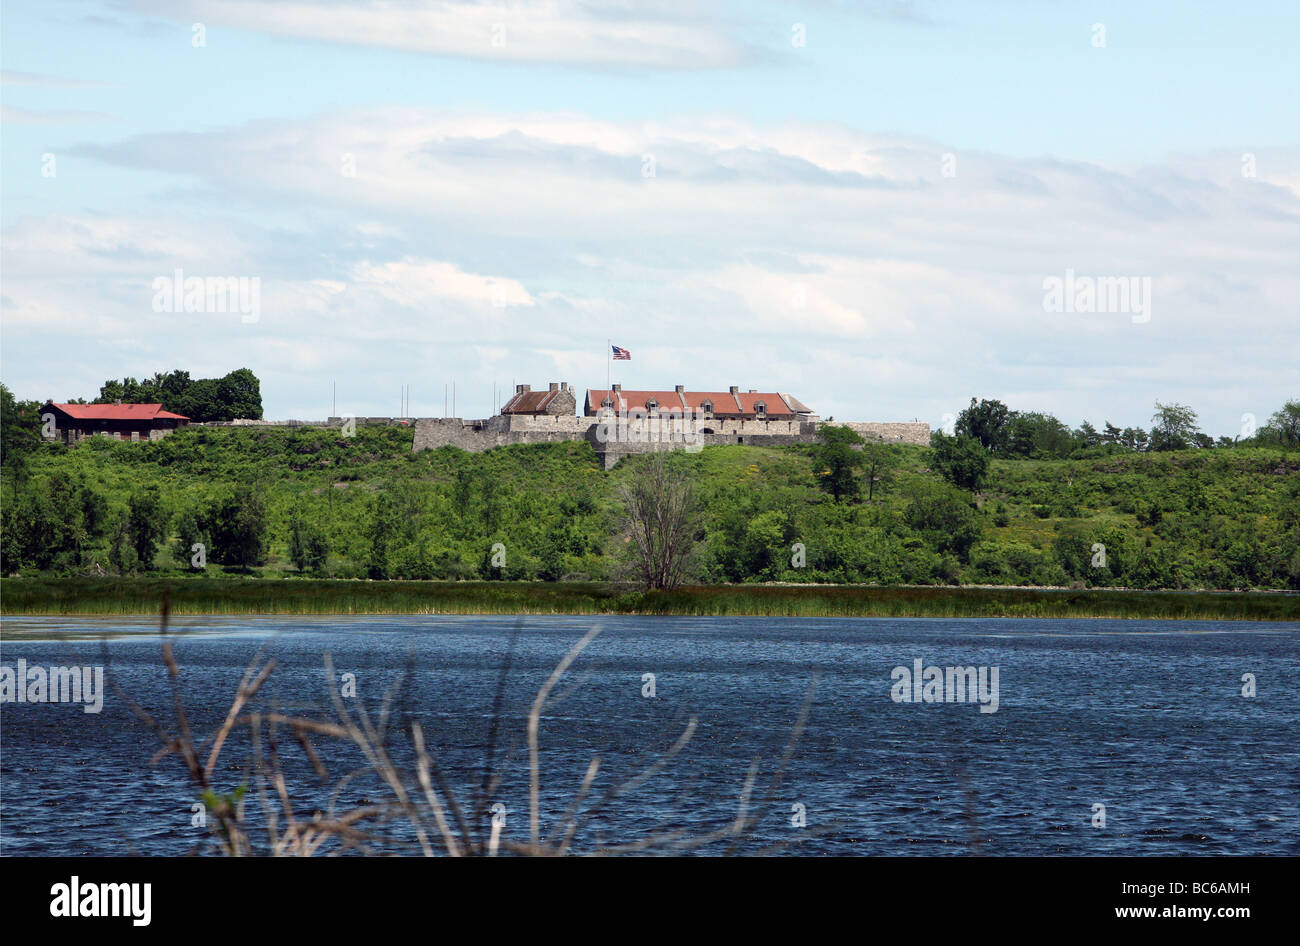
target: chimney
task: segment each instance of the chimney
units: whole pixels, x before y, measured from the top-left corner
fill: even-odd
[[[678,395],[684,393],[684,386],[680,384],[675,386],[675,391]]]
[[[738,386],[733,385],[729,387],[729,393],[733,395],[738,394],[739,390]]]
[[[526,384],[516,384],[516,394],[527,392],[531,390],[530,385]]]
[[[561,391],[569,391],[569,383],[566,381],[560,383],[560,387]]]
[[[757,393],[757,389],[750,389],[749,388],[748,393],[753,394]]]
[[[557,392],[559,389],[559,384],[555,382],[549,382],[549,392]]]
[[[121,398],[117,398],[114,402],[116,406],[121,406],[122,402]]]

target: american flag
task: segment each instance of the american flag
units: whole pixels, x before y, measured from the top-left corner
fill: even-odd
[[[631,360],[631,355],[630,351],[618,346],[612,346],[613,352],[613,360]]]

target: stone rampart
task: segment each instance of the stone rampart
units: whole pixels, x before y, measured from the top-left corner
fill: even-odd
[[[325,422],[244,420],[216,423],[210,426],[303,427],[340,427],[350,420],[359,426],[378,425],[413,426],[413,451],[450,446],[470,452],[479,452],[505,445],[586,440],[590,442],[608,470],[625,456],[671,449],[731,444],[766,446],[816,442],[817,421],[739,420],[697,419],[685,425],[671,415],[616,419],[606,416],[542,415],[500,415],[483,419],[446,418],[330,417]],[[931,427],[925,423],[833,422],[874,441],[928,445]]]
[[[930,424],[921,422],[877,423],[868,422],[835,422],[835,426],[842,426],[853,430],[866,439],[887,442],[923,445],[928,446],[930,442]]]

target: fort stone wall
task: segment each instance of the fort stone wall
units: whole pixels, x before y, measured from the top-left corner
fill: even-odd
[[[835,425],[849,428],[868,440],[921,445],[928,446],[930,442],[930,424],[921,422],[881,423],[862,422],[835,422]]]
[[[722,420],[697,421],[693,429],[670,416],[619,419],[608,416],[586,417],[559,415],[499,415],[488,419],[424,418],[415,421],[413,451],[451,446],[474,453],[511,444],[587,440],[608,470],[625,456],[695,447],[732,444],[767,446],[816,442],[817,423],[812,421]],[[929,445],[930,427],[924,423],[865,423],[845,422],[836,426],[845,426],[873,441]]]
[[[740,444],[766,446],[816,442],[819,420],[769,420],[695,419],[693,426],[671,415],[619,418],[608,415],[595,416],[518,414],[479,419],[449,418],[331,417],[324,421],[275,421],[249,420],[215,423],[211,426],[303,427],[316,426],[338,428],[350,421],[358,426],[391,425],[413,426],[413,452],[450,446],[470,452],[479,452],[505,445],[587,440],[610,469],[624,456],[704,445]],[[872,441],[929,445],[930,424],[915,422],[896,423],[834,422]]]

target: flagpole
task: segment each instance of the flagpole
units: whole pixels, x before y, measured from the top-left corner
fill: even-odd
[[[607,392],[611,387],[612,355],[612,339],[607,339],[606,353],[607,355]]]

